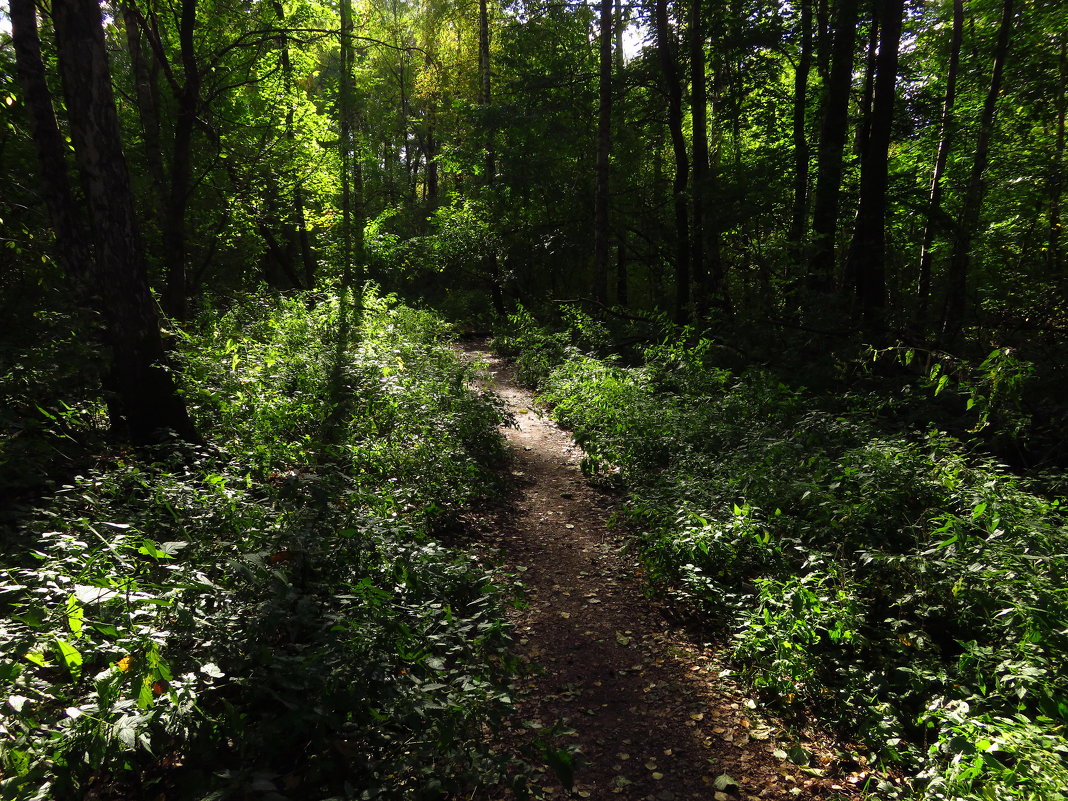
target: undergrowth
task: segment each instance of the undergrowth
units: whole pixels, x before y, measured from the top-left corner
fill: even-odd
[[[588,454],[584,467],[594,478],[627,488],[626,516],[634,528],[650,579],[730,632],[734,658],[753,686],[800,720],[812,715],[865,742],[880,759],[914,775],[913,792],[920,799],[1064,799],[1068,790],[1068,677],[1062,669],[1068,650],[1068,528],[1060,500],[1038,494],[1021,478],[934,428],[887,432],[867,397],[840,397],[829,403],[757,369],[735,373],[713,366],[707,339],[684,345],[670,340],[646,349],[639,366],[624,366],[613,356],[590,356],[577,344],[597,322],[576,318],[570,332],[550,334],[521,312],[501,337],[560,422],[571,429]]]
[[[491,750],[488,731],[507,709],[508,637],[502,619],[504,597],[485,567],[433,539],[464,504],[493,490],[502,410],[496,402],[465,387],[466,371],[447,344],[448,330],[436,317],[367,293],[353,323],[350,342],[338,343],[338,303],[328,298],[247,299],[203,316],[180,341],[181,375],[187,400],[208,446],[114,453],[43,498],[24,523],[0,576],[0,797],[21,800],[89,797],[246,798],[430,798],[508,781],[508,765]]]

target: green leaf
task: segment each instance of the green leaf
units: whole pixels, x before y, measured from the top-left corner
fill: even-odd
[[[154,541],[146,538],[138,549],[138,553],[156,558],[157,559],[168,559],[172,557],[167,553],[159,548]]]
[[[84,610],[74,593],[68,597],[66,604],[66,610],[68,627],[75,638],[80,638],[82,635],[84,615]]]
[[[77,679],[80,675],[83,662],[83,658],[80,652],[63,639],[56,638],[55,643],[61,659],[70,672],[73,678]]]

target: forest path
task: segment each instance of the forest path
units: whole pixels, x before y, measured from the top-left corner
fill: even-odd
[[[478,383],[500,394],[519,424],[505,430],[512,456],[511,470],[518,487],[510,507],[480,511],[471,522],[507,568],[521,576],[527,605],[512,614],[520,656],[536,669],[517,680],[515,696],[520,718],[548,727],[561,720],[576,733],[553,741],[578,747],[573,797],[596,799],[747,801],[770,799],[859,799],[857,785],[865,777],[860,765],[848,765],[858,773],[846,774],[827,743],[801,743],[815,753],[814,764],[828,765],[827,776],[808,775],[782,755],[795,743],[776,741],[782,729],[750,708],[753,704],[740,686],[720,676],[723,668],[712,649],[668,622],[654,601],[644,596],[634,561],[621,553],[618,535],[606,526],[617,499],[588,485],[580,470],[582,451],[564,431],[535,408],[533,394],[515,384],[508,363],[471,345],[465,358],[488,364]],[[566,791],[550,777],[543,784],[549,793],[564,798]]]

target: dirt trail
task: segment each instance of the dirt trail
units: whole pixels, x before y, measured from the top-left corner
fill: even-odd
[[[633,560],[621,554],[617,535],[605,525],[616,499],[589,486],[580,472],[582,452],[570,437],[534,407],[531,393],[515,385],[507,365],[486,352],[470,349],[468,357],[484,360],[491,367],[482,380],[503,397],[518,421],[518,428],[506,430],[518,489],[513,506],[477,520],[485,543],[498,550],[498,558],[521,575],[529,605],[513,614],[521,655],[540,669],[518,682],[517,699],[521,716],[547,726],[561,720],[576,733],[558,740],[580,749],[573,793],[580,798],[727,801],[738,799],[853,799],[866,776],[863,765],[839,761],[828,743],[799,743],[814,753],[811,765],[827,775],[812,775],[783,757],[794,744],[774,723],[758,716],[743,689],[721,675],[723,666],[708,647],[671,625],[642,589]],[[552,794],[567,795],[551,775],[542,784]]]

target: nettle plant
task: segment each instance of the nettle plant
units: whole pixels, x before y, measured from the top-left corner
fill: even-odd
[[[1068,715],[1068,681],[1058,666],[1068,654],[1068,526],[1059,500],[1042,497],[994,461],[972,455],[955,439],[936,430],[885,431],[876,409],[849,399],[817,399],[758,369],[734,375],[713,365],[711,347],[699,341],[651,347],[639,368],[574,353],[542,382],[545,397],[591,455],[592,471],[609,471],[630,490],[625,512],[652,580],[732,633],[737,664],[753,684],[787,710],[812,712],[866,743],[879,757],[916,771],[915,791],[929,798],[1061,798]],[[1018,364],[992,355],[979,369],[972,407],[988,421],[1023,374]],[[932,391],[940,392],[952,382],[930,375]]]
[[[465,501],[493,491],[491,461],[501,453],[499,404],[466,387],[467,372],[445,341],[447,330],[436,318],[368,293],[338,365],[336,302],[250,298],[205,321],[182,341],[187,397],[211,446],[117,455],[48,497],[20,535],[26,549],[0,578],[1,795],[14,800],[79,797],[97,787],[131,796],[217,797],[228,794],[434,798],[480,781],[505,782],[509,767],[490,751],[487,731],[507,711],[508,637],[495,578],[468,556],[435,543],[428,532]],[[345,403],[331,393],[339,367]]]

